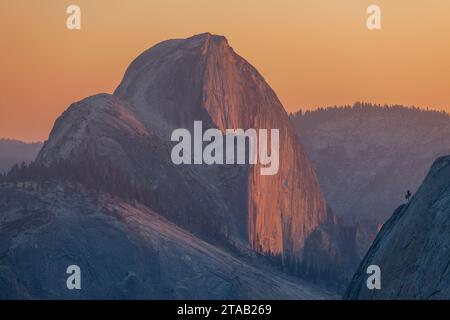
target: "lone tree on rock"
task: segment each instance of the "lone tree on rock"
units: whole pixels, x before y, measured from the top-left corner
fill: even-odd
[[[405,198],[409,203],[410,197],[411,199],[412,194],[410,190],[407,190],[407,192],[405,196]]]

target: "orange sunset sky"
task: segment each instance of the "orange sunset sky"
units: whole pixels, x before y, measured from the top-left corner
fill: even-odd
[[[92,94],[114,91],[131,61],[144,50],[165,39],[188,37],[205,31],[226,36],[234,49],[257,68],[276,92],[288,112],[330,105],[350,104],[356,101],[412,105],[450,111],[450,0],[247,0],[72,0],[0,0],[1,57],[0,62],[0,137],[18,138],[27,141],[46,140],[55,119],[72,103]],[[66,7],[71,4],[80,5],[82,14],[82,30],[70,32],[66,27]],[[382,31],[369,31],[366,27],[366,10],[369,4],[378,4],[382,11]]]

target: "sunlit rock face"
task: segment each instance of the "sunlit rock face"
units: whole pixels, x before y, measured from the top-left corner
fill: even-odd
[[[254,166],[250,172],[248,183],[248,209],[249,241],[253,248],[266,253],[277,254],[286,253],[300,259],[306,238],[318,225],[326,219],[326,205],[310,163],[302,148],[297,142],[287,116],[277,96],[256,70],[229,47],[225,39],[221,37],[207,36],[202,51],[206,56],[203,86],[202,105],[219,129],[235,128],[280,129],[280,149],[279,153],[280,165],[278,173],[273,176],[261,176],[259,166]]]
[[[108,174],[97,167],[99,161],[106,163],[110,171],[122,180],[130,181],[145,204],[176,223],[211,241],[223,241],[243,250],[252,249],[264,254],[277,256],[297,267],[302,266],[314,273],[311,266],[326,264],[320,267],[332,272],[352,259],[342,249],[346,241],[353,242],[351,232],[341,237],[339,224],[327,207],[309,160],[296,138],[288,117],[276,95],[257,70],[233,51],[225,38],[206,33],[187,39],[165,41],[144,52],[130,66],[114,95],[102,95],[91,97],[70,107],[57,121],[48,141],[38,158],[39,162],[47,165],[63,161],[94,164],[93,175],[100,174],[105,181]],[[170,160],[171,134],[177,128],[186,128],[192,132],[194,121],[202,121],[204,129],[217,128],[223,132],[227,129],[279,129],[279,169],[276,175],[261,175],[260,165],[174,165]],[[314,241],[308,239],[318,228],[323,236]],[[310,248],[317,248],[304,255],[307,242]]]

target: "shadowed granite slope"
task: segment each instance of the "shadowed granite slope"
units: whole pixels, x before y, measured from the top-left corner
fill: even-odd
[[[409,203],[398,208],[382,228],[355,275],[346,293],[345,298],[350,299],[450,299],[450,156],[439,158],[434,164],[422,185]],[[368,290],[366,284],[366,270],[369,265],[378,265],[381,269],[381,290]]]
[[[16,187],[11,184],[0,184],[0,299],[321,299],[333,297],[325,291],[292,277],[261,263],[256,266],[248,263],[245,257],[234,256],[227,251],[211,245],[199,239],[140,204],[131,205],[104,194],[93,196],[91,192],[73,184],[49,183],[42,185],[27,183],[25,188],[20,184]],[[68,290],[66,286],[66,268],[74,264],[81,268],[81,290]]]

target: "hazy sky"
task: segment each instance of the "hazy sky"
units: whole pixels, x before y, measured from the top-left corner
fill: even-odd
[[[28,141],[46,139],[55,119],[73,102],[93,94],[114,91],[130,62],[144,50],[165,39],[186,37],[206,31],[227,36],[231,46],[258,69],[276,92],[288,111],[337,104],[350,104],[357,100],[391,104],[395,103],[450,110],[450,0],[189,0],[39,0],[0,0],[0,39],[1,43],[0,76],[0,136],[23,139]],[[66,7],[71,4],[80,5],[82,14],[82,30],[70,32],[66,27]],[[369,4],[378,4],[382,11],[382,31],[369,31],[366,27],[366,10]]]

